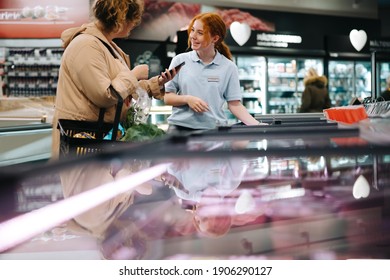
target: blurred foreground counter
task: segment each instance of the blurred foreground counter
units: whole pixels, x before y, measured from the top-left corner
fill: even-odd
[[[0,173],[1,189],[0,259],[224,259],[390,259],[390,141],[389,137],[390,123],[388,119],[369,119],[354,125],[340,125],[316,116],[302,118],[290,117],[262,119],[270,125],[248,127],[240,125],[190,133],[164,136],[156,140],[139,143],[109,142],[96,152],[81,156],[67,154],[58,161],[2,168]]]
[[[0,166],[4,166],[24,163],[26,162],[45,161],[49,159],[51,155],[51,138],[52,120],[54,109],[54,97],[29,98],[22,98],[4,97],[0,98]]]

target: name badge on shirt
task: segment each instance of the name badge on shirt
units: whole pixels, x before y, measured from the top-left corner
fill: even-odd
[[[208,82],[219,82],[219,77],[217,76],[208,76],[207,78]]]

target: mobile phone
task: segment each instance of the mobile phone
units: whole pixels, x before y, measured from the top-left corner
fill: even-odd
[[[182,62],[178,65],[173,68],[176,70],[176,72],[180,70],[180,69],[185,63],[185,61]],[[170,72],[171,76],[173,73],[172,69],[168,71]]]

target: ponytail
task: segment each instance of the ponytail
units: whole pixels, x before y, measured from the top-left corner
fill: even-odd
[[[223,55],[230,60],[234,59],[229,48],[225,42],[224,41],[220,41],[216,44],[215,49]]]

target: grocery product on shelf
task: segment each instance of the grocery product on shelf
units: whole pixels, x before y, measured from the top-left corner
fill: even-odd
[[[29,97],[54,96],[56,92],[58,76],[58,72],[61,60],[63,49],[61,48],[46,48],[24,47],[9,47],[4,49],[6,55],[3,64],[5,85],[3,95],[10,97]]]
[[[297,58],[293,57],[289,58],[273,57],[268,59],[267,104],[268,105],[267,112],[272,114],[279,113],[296,113],[299,109],[301,102],[301,96],[304,89],[303,80],[307,70],[311,68],[315,68],[319,74],[323,74],[323,61],[318,58]]]

